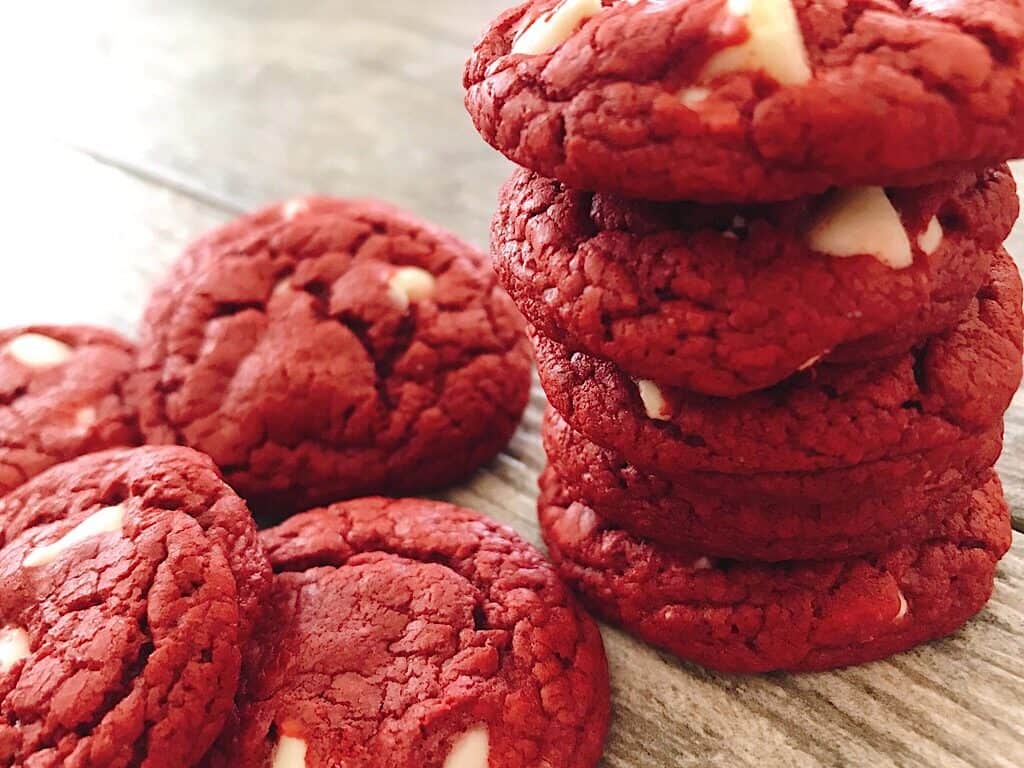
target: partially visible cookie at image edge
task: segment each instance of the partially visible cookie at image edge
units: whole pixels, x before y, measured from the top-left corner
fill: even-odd
[[[600,634],[542,555],[510,530],[469,511],[439,502],[374,498],[345,502],[300,514],[261,535],[276,575],[262,638],[262,657],[240,705],[241,730],[225,735],[221,748],[228,765],[300,765],[324,768],[342,763],[353,768],[527,768],[542,765],[591,768],[600,758],[609,715],[608,673]]]
[[[983,3],[833,3],[822,0],[694,0],[685,3],[650,0],[531,0],[501,14],[480,38],[465,69],[466,107],[482,137],[516,163],[572,186],[647,199],[749,202],[788,199],[838,186],[923,184],[1023,155],[1024,142],[1017,127],[1024,114],[1024,8],[1012,0]]]
[[[54,467],[0,500],[0,645],[0,764],[116,768],[137,765],[171,768],[196,765],[232,713],[246,637],[262,594],[255,595],[221,526],[231,525],[222,499],[236,496],[222,483],[212,497],[190,483],[200,477],[161,473],[160,454],[187,453],[213,478],[217,477],[205,458],[181,448],[141,448],[133,457],[128,450],[102,471],[76,473],[72,464]],[[100,454],[78,461],[101,462],[110,457]]]
[[[0,330],[0,497],[49,467],[84,454],[115,447],[137,445],[140,439],[135,409],[126,401],[125,386],[134,367],[135,345],[112,331],[86,326],[55,326],[37,325]]]

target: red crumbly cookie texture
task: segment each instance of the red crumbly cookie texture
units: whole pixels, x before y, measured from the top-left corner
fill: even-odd
[[[739,474],[679,470],[663,476],[662,480],[685,485],[694,496],[708,496],[720,499],[724,503],[748,503],[753,500],[766,504],[832,505],[837,503],[854,504],[890,494],[893,488],[917,486],[945,473],[952,472],[968,475],[995,463],[1002,449],[1003,422],[1001,420],[987,431],[965,436],[960,440],[919,453],[831,469],[803,472],[774,472]]]
[[[987,280],[955,327],[902,356],[861,366],[819,365],[772,388],[734,399],[713,398],[662,387],[657,419],[649,416],[637,384],[613,364],[579,353],[572,354],[555,342],[537,335],[534,339],[541,381],[551,402],[571,426],[602,447],[613,449],[639,468],[668,477],[691,470],[744,474],[764,472],[804,472],[845,467],[926,452],[993,428],[1001,420],[1021,379],[1021,278],[1006,251],[997,254]]]
[[[658,542],[662,546],[697,550],[711,556],[748,560],[775,561],[802,559],[831,559],[878,553],[925,539],[951,512],[965,507],[974,489],[987,479],[1001,447],[999,430],[989,433],[979,453],[969,455],[966,466],[952,467],[941,473],[922,476],[913,483],[894,485],[882,495],[849,501],[841,485],[835,489],[836,501],[773,500],[754,495],[747,499],[726,499],[705,490],[715,482],[725,487],[732,476],[705,477],[692,484],[684,479],[667,480],[638,470],[613,453],[587,441],[550,410],[542,430],[551,473],[567,495],[593,509],[599,517],[642,538]]]
[[[904,353],[920,341],[953,325],[985,278],[993,256],[1011,229],[1020,208],[1012,175],[1005,166],[923,188],[894,190],[889,193],[913,244],[937,216],[943,231],[942,244],[930,255],[915,245],[913,265],[896,271],[868,254],[845,259],[814,252],[804,241],[826,199],[812,198],[768,206],[745,207],[633,201],[571,189],[527,171],[517,171],[504,187],[492,229],[492,248],[498,276],[525,316],[539,331],[571,348],[611,360],[633,376],[710,395],[734,396],[771,386],[817,360],[861,362]]]
[[[149,443],[183,443],[211,455],[233,487],[260,509],[287,512],[316,503],[365,494],[441,487],[461,480],[500,451],[517,427],[530,390],[530,356],[520,317],[480,253],[450,235],[380,202],[311,198],[274,206],[226,225],[190,246],[151,300],[143,322],[139,374],[132,382],[143,431]],[[437,282],[432,295],[398,302],[388,283],[401,266],[423,269]]]
[[[114,332],[86,326],[28,326],[0,330],[0,497],[51,466],[81,455],[114,447],[137,445],[140,440],[135,410],[125,401],[124,388],[135,362],[135,346]],[[9,343],[26,334],[45,336],[71,348],[70,357],[61,363],[37,367],[29,366],[5,350]]]
[[[240,674],[240,618],[234,578],[224,554],[190,515],[164,504],[162,499],[126,494],[114,487],[90,509],[82,497],[57,497],[38,491],[30,503],[39,513],[24,510],[20,522],[12,526],[4,515],[0,568],[0,631],[23,633],[27,655],[0,671],[0,765],[39,768],[186,768],[195,765],[216,738],[230,710]],[[124,513],[120,530],[97,534],[67,548],[48,564],[26,563],[26,558],[39,547],[52,545],[106,504],[120,504]]]
[[[539,503],[542,530],[553,559],[564,577],[576,586],[591,609],[642,638],[684,659],[724,672],[813,671],[877,660],[955,631],[984,606],[992,592],[996,564],[1011,544],[1010,516],[994,472],[987,483],[973,494],[969,503],[945,520],[923,541],[874,556],[836,560],[761,564],[713,560],[693,552],[657,548],[603,522],[588,507],[570,500],[549,475]]]
[[[589,768],[600,759],[609,713],[608,673],[600,633],[540,553],[513,533],[475,513],[438,502],[373,498],[357,500],[303,513],[261,534],[276,575],[268,610],[262,658],[242,706],[240,731],[228,739],[228,766],[266,765],[282,735],[305,742],[307,768],[441,768],[459,737],[475,729],[487,728],[490,768],[524,768],[542,765]]]
[[[116,449],[90,455],[53,467],[0,500],[0,547],[35,527],[53,523],[86,510],[128,502],[149,509],[175,511],[195,519],[204,535],[224,556],[234,580],[240,619],[240,642],[247,641],[262,612],[262,606],[271,585],[272,575],[269,563],[260,545],[255,524],[245,503],[224,481],[210,458],[189,448],[173,446],[145,446],[131,449]]]
[[[482,138],[518,164],[573,186],[653,200],[772,201],[821,192],[833,186],[868,185],[907,186],[928,183],[1024,155],[1024,140],[1018,127],[1024,119],[1024,9],[1013,0],[978,3],[946,3],[833,0],[793,0],[813,76],[803,85],[781,85],[761,70],[724,73],[705,83],[698,83],[704,64],[718,51],[744,42],[749,35],[745,20],[731,17],[723,0],[609,2],[552,51],[537,55],[511,54],[514,39],[530,24],[559,5],[559,0],[532,0],[500,15],[479,40],[465,70],[466,106]],[[707,88],[707,98],[688,107],[680,93],[696,84]]]

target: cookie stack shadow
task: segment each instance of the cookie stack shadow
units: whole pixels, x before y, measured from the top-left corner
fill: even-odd
[[[860,170],[859,185],[821,184],[822,193],[794,198],[791,186],[774,190],[752,169],[756,187],[745,200],[724,203],[735,179],[716,189],[705,175],[692,183],[711,203],[667,198],[674,185],[639,153],[587,166],[584,130],[614,135],[615,111],[607,107],[593,124],[562,115],[565,153],[549,165],[538,134],[504,132],[514,118],[523,133],[541,122],[531,78],[556,81],[557,67],[612,54],[587,47],[630,9],[598,7],[552,34],[565,3],[536,21],[510,13],[484,37],[467,71],[468,105],[483,136],[521,165],[503,188],[492,228],[492,251],[501,281],[530,323],[540,378],[551,405],[542,432],[549,463],[540,480],[539,518],[553,560],[595,613],[686,660],[724,671],[815,670],[868,662],[954,632],[983,607],[991,594],[996,566],[1011,544],[1010,518],[993,465],[1001,452],[1003,416],[1021,379],[1021,283],[1016,267],[1002,246],[1019,212],[1010,169],[963,158],[964,173],[921,171],[922,186],[889,185],[893,174]],[[587,85],[566,110],[610,94]],[[644,188],[645,172],[654,201],[620,196]],[[694,152],[707,136],[694,131]]]

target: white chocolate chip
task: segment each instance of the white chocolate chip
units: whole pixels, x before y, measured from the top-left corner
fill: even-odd
[[[579,503],[574,503],[570,508],[575,514],[560,519],[566,523],[561,533],[562,537],[569,541],[581,541],[592,535],[599,528],[600,523],[595,512],[591,508]]]
[[[693,86],[683,89],[679,94],[679,98],[685,106],[692,107],[705,101],[711,94],[711,90],[703,86]]]
[[[601,12],[602,8],[602,0],[564,0],[555,9],[537,19],[517,37],[512,46],[511,54],[535,55],[549,52],[563,43],[576,31],[583,22]]]
[[[898,612],[892,621],[900,621],[908,614],[908,604],[901,590],[898,594],[900,605]]]
[[[272,757],[271,768],[305,768],[306,762],[307,745],[304,740],[286,735],[282,735],[276,746]]]
[[[74,416],[74,422],[76,427],[81,431],[86,431],[92,427],[97,421],[98,415],[96,408],[92,406],[86,406],[77,410]]]
[[[812,73],[801,29],[791,0],[726,0],[729,14],[746,20],[748,37],[743,43],[719,51],[708,60],[701,75],[702,83],[729,72],[761,70],[782,85],[800,85],[809,81]]]
[[[35,333],[25,333],[14,338],[3,348],[6,352],[24,365],[35,368],[45,368],[58,365],[68,360],[73,352],[72,347],[51,337]]]
[[[291,221],[301,214],[309,211],[310,207],[308,202],[303,199],[294,199],[284,203],[281,207],[281,216],[287,221]]]
[[[271,291],[271,296],[274,297],[286,293],[291,292],[293,289],[290,276],[285,276],[278,281],[273,287]]]
[[[910,0],[910,6],[926,14],[937,15],[942,15],[958,5],[961,0]]]
[[[839,191],[831,202],[827,205],[809,231],[807,241],[811,248],[822,253],[838,257],[869,255],[893,269],[903,269],[914,263],[910,241],[899,214],[881,187],[855,187]]]
[[[123,530],[124,509],[121,505],[102,508],[88,517],[72,529],[57,541],[51,544],[35,548],[25,557],[23,563],[25,567],[36,567],[48,564],[57,559],[64,551],[93,537],[107,532],[119,532]]]
[[[943,230],[938,218],[933,216],[929,222],[926,228],[917,238],[917,243],[922,252],[928,255],[933,254],[942,243],[944,236]]]
[[[649,418],[660,420],[667,420],[670,415],[667,403],[659,386],[654,382],[650,380],[637,380],[636,383],[640,397]]]
[[[388,288],[389,294],[395,304],[404,311],[411,302],[417,302],[429,298],[434,294],[436,286],[436,280],[430,272],[417,267],[404,267],[395,271],[388,281]]]
[[[481,725],[468,730],[456,740],[443,765],[443,768],[488,768],[489,754],[489,733],[486,726]]]
[[[0,630],[0,673],[5,673],[20,661],[29,656],[31,651],[29,637],[26,631],[17,627],[8,627]]]
[[[708,570],[712,568],[713,564],[711,560],[707,557],[703,556],[694,561],[692,565],[692,568],[697,571],[702,570]]]

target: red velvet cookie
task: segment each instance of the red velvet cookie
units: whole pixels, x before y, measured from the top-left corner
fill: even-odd
[[[0,504],[0,722],[0,765],[40,768],[128,768],[132,766],[187,768],[196,764],[218,734],[230,710],[239,679],[241,629],[236,580],[224,551],[188,510],[175,507],[180,489],[173,483],[164,495],[159,478],[144,492],[114,480],[98,485],[83,477],[84,487],[75,491],[69,482],[52,494],[45,479],[64,468],[59,466],[20,488]],[[12,516],[8,500],[21,496],[21,508]]]
[[[1011,544],[1010,516],[995,474],[965,506],[944,520],[927,540],[874,556],[836,560],[760,564],[714,560],[698,552],[658,548],[602,522],[591,509],[568,498],[550,475],[545,479],[540,504],[541,527],[559,572],[579,589],[592,609],[646,640],[690,661],[727,672],[804,671],[851,665],[879,659],[953,632],[982,608],[992,593],[995,566]]]
[[[540,554],[511,531],[466,510],[437,502],[372,498],[338,504],[299,515],[261,535],[277,576],[268,608],[262,660],[240,712],[242,727],[229,744],[227,765],[320,768],[531,768],[542,765],[575,768],[594,766],[600,757],[610,709],[607,670],[600,633]]]
[[[732,473],[801,472],[845,467],[921,453],[988,431],[999,423],[1021,379],[1021,282],[1015,266],[1005,252],[1000,252],[975,300],[953,328],[903,356],[860,366],[819,365],[772,388],[734,399],[714,398],[662,387],[649,380],[633,380],[614,365],[580,353],[572,354],[555,342],[537,335],[535,343],[541,380],[551,402],[574,428],[602,447],[613,449],[639,468],[671,477],[681,471],[698,470]]]
[[[918,485],[925,479],[951,472],[968,475],[995,463],[1002,449],[1003,421],[987,430],[923,452],[831,469],[805,472],[773,472],[738,474],[680,470],[665,475],[665,479],[685,484],[693,495],[713,496],[723,502],[746,503],[753,501],[769,504],[831,505],[836,503],[853,504],[891,493],[893,488]]]
[[[496,271],[520,309],[539,331],[571,348],[609,359],[634,376],[710,395],[735,396],[769,386],[819,361],[860,362],[903,353],[926,337],[950,327],[970,303],[1017,216],[1019,206],[1012,175],[1005,166],[926,187],[889,191],[874,188],[764,206],[705,206],[689,203],[650,203],[573,190],[526,171],[516,172],[505,186],[491,232]]]
[[[477,44],[464,75],[467,108],[483,138],[516,163],[575,187],[659,200],[758,201],[789,199],[839,186],[866,185],[906,186],[927,183],[1024,154],[1024,9],[1014,0],[962,3],[821,0],[532,0],[500,15]]]
[[[33,528],[56,523],[83,510],[122,504],[150,509],[175,510],[196,520],[204,536],[223,554],[234,580],[241,626],[240,640],[245,642],[259,618],[272,577],[269,563],[259,543],[255,525],[246,504],[223,480],[210,458],[188,448],[173,446],[145,446],[131,449],[116,449],[85,456],[51,468],[0,500],[0,547]]]
[[[579,501],[611,524],[664,546],[699,550],[706,555],[747,560],[830,559],[882,552],[923,539],[954,511],[965,507],[973,490],[987,478],[1000,450],[999,433],[990,433],[982,449],[965,457],[965,464],[921,476],[908,483],[895,484],[878,495],[847,500],[844,485],[834,487],[835,499],[826,502],[795,499],[780,501],[751,492],[748,498],[725,498],[709,490],[709,486],[727,488],[735,476],[699,472],[669,480],[640,471],[613,453],[598,447],[568,427],[557,414],[549,410],[543,431],[550,471],[569,498]]]
[[[277,205],[224,226],[189,247],[164,284],[153,295],[143,323],[139,375],[133,383],[144,434],[149,442],[186,444],[211,455],[234,488],[260,507],[285,509],[372,492],[433,488],[458,482],[502,449],[518,424],[530,390],[530,360],[520,318],[481,254],[452,236],[382,203],[314,198]]]
[[[0,496],[53,465],[84,454],[119,446],[135,445],[140,441],[135,410],[125,402],[124,386],[134,366],[135,350],[131,343],[111,331],[83,326],[32,326],[0,330]]]

